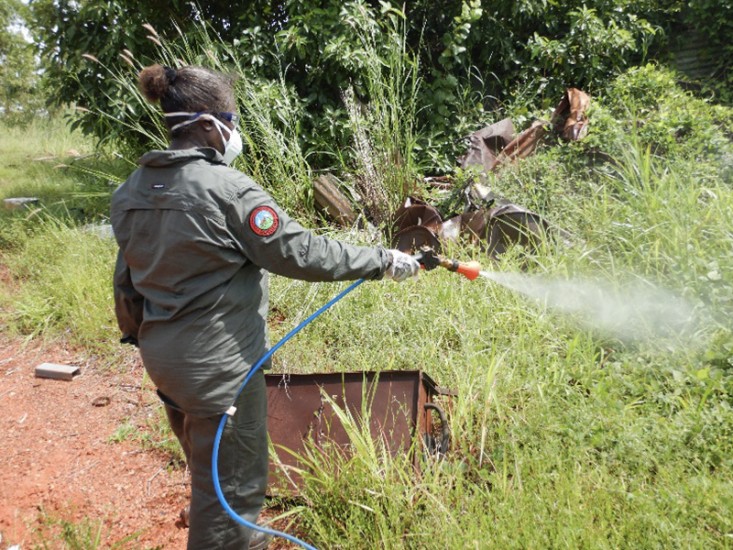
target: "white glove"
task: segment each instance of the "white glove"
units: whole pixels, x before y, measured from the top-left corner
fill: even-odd
[[[385,273],[385,276],[390,278],[397,282],[403,281],[410,277],[417,275],[420,269],[420,264],[411,256],[398,250],[390,250],[386,251],[391,255],[391,262]]]

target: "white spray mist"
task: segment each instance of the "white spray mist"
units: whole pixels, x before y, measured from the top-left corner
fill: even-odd
[[[546,306],[573,315],[586,327],[599,330],[626,342],[648,341],[657,338],[682,340],[691,336],[699,326],[700,321],[696,316],[693,306],[682,298],[648,283],[637,282],[618,288],[609,283],[587,280],[561,280],[525,274],[481,271],[481,275],[501,285],[535,299]]]

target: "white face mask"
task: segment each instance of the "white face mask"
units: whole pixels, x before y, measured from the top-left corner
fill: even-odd
[[[188,116],[194,118],[170,127],[172,132],[182,127],[193,123],[202,118],[213,121],[220,135],[225,146],[223,157],[224,162],[229,166],[233,161],[241,152],[243,148],[243,144],[241,136],[237,130],[229,128],[219,120],[213,116],[207,113],[174,112],[176,113],[166,113],[164,117],[175,117]],[[223,130],[229,134],[229,138],[225,140]]]
[[[238,155],[242,152],[243,144],[241,137],[237,129],[231,130],[217,120],[215,119],[218,128],[223,127],[230,133],[229,139],[225,141],[225,150],[223,155],[223,159],[226,164],[230,165]],[[220,133],[221,135],[221,128]],[[223,140],[223,133],[222,138]]]

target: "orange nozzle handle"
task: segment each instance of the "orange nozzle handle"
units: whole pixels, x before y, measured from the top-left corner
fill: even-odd
[[[476,279],[479,275],[481,270],[481,266],[478,262],[474,261],[468,262],[459,262],[456,271],[460,274],[464,275],[467,279],[472,281]]]
[[[456,272],[464,276],[470,280],[475,280],[479,275],[481,270],[481,266],[477,261],[463,262],[459,262],[455,260],[445,259],[441,259],[440,265],[445,268],[451,271]]]

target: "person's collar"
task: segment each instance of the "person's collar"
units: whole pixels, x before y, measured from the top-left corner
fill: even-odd
[[[206,160],[213,163],[224,164],[223,156],[220,152],[211,147],[196,147],[198,148],[180,149],[154,150],[143,155],[138,161],[141,166],[158,167],[164,167],[173,165],[179,163],[199,159]]]

